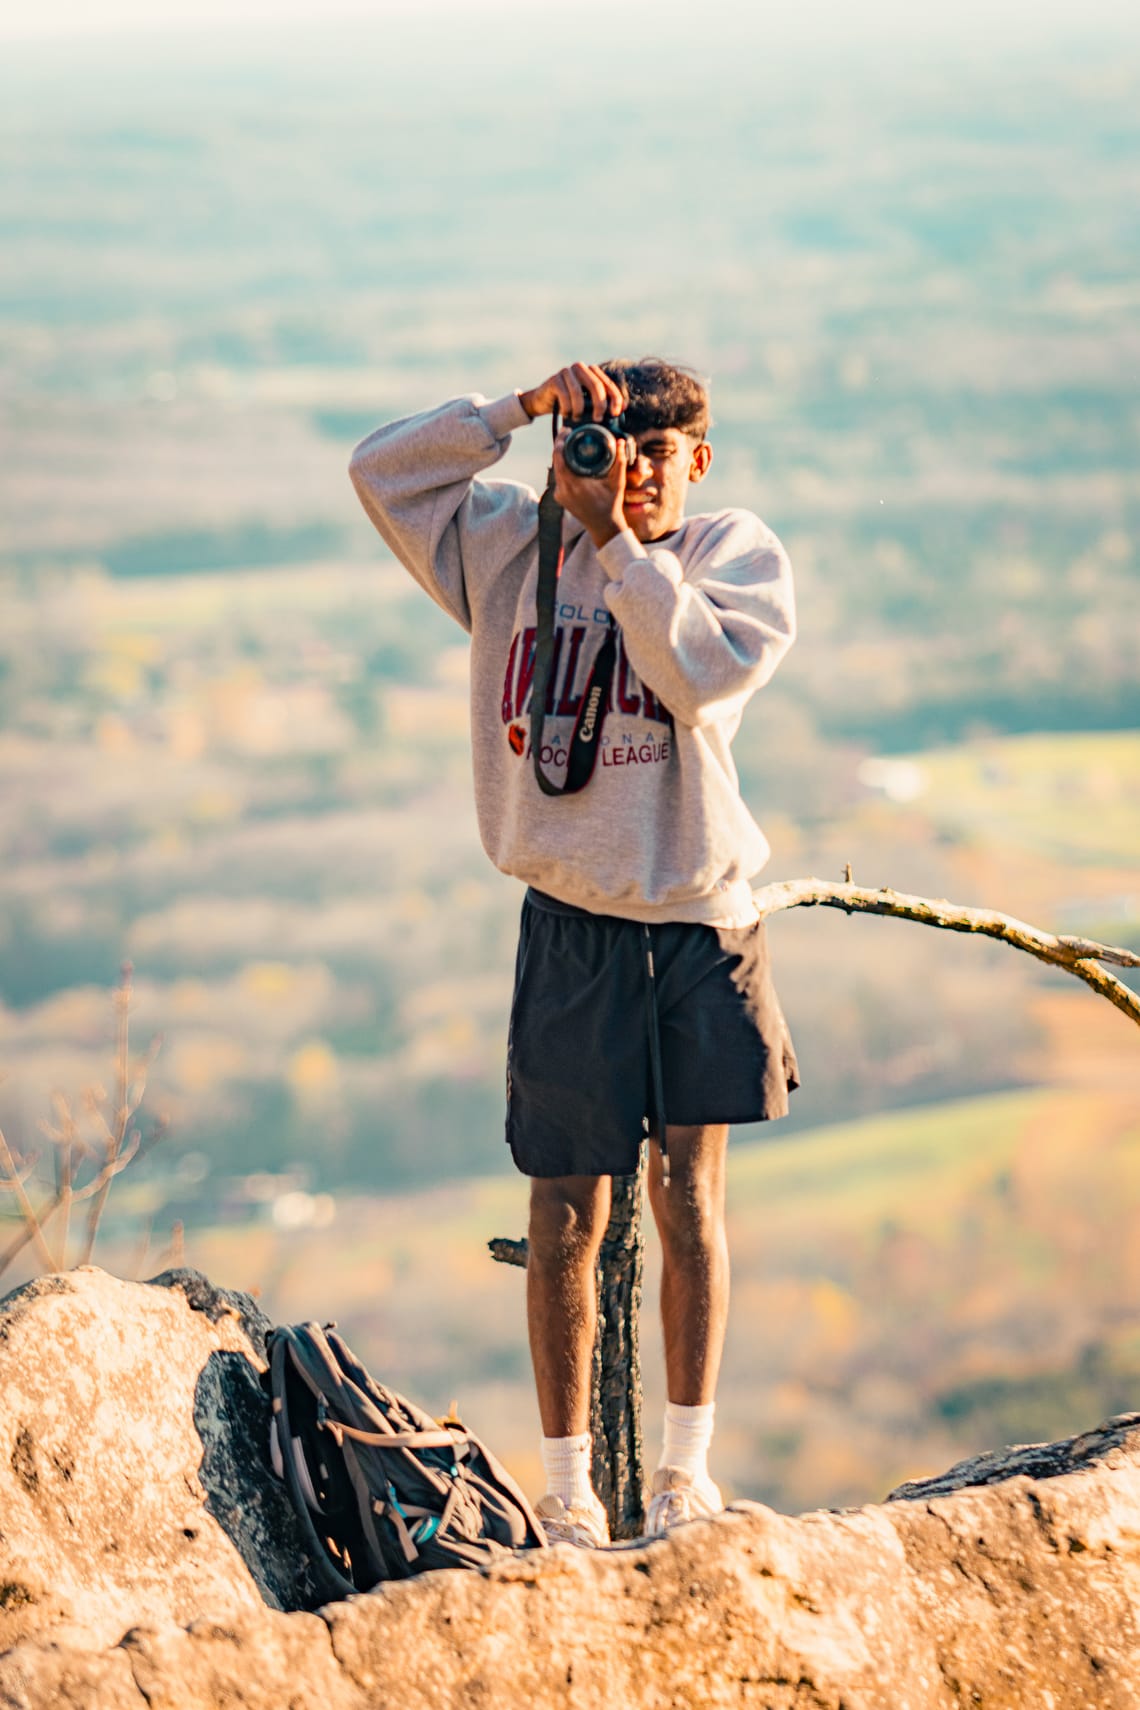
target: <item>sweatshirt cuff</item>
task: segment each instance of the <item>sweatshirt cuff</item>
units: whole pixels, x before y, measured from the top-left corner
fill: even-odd
[[[497,441],[505,440],[513,431],[529,424],[530,418],[522,405],[520,397],[517,391],[478,406],[478,412]]]
[[[643,546],[630,531],[623,530],[598,550],[597,557],[607,576],[613,581],[620,580],[632,563],[645,560],[648,556]]]

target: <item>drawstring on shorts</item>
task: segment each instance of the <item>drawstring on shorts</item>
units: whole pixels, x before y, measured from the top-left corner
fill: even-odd
[[[657,1140],[661,1154],[663,1186],[668,1187],[670,1183],[670,1168],[668,1151],[658,1008],[657,1003],[655,969],[651,933],[649,923],[643,923],[643,940],[645,951],[647,1016],[653,1088],[653,1098]]]

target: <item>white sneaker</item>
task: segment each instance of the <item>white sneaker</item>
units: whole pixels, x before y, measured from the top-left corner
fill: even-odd
[[[557,1495],[547,1494],[536,1504],[535,1511],[549,1543],[567,1542],[582,1548],[597,1549],[609,1547],[610,1541],[607,1516],[601,1503],[566,1505]]]
[[[646,1527],[646,1536],[661,1535],[673,1527],[695,1519],[710,1517],[723,1509],[723,1503],[720,1491],[711,1481],[696,1483],[688,1473],[676,1467],[666,1466],[658,1469],[652,1480]]]

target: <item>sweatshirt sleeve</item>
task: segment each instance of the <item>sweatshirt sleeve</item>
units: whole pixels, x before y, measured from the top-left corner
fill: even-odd
[[[476,579],[493,578],[537,527],[537,498],[529,488],[505,481],[479,482],[474,478],[504,456],[512,430],[530,422],[516,392],[490,403],[477,394],[381,427],[358,445],[350,460],[350,476],[367,515],[395,555],[435,601],[467,630],[471,629],[471,595]]]
[[[615,537],[597,555],[609,579],[604,598],[621,628],[626,651],[636,672],[680,722],[693,727],[739,712],[754,691],[768,681],[795,638],[795,612],[790,563],[782,545],[760,520],[746,511],[722,513],[685,566],[673,551],[651,544],[645,547],[627,532]]]

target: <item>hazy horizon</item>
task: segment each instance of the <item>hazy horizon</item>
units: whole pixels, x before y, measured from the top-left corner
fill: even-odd
[[[570,14],[535,8],[531,0],[485,0],[476,13],[466,0],[371,0],[190,0],[168,0],[157,14],[151,0],[110,0],[95,11],[83,0],[49,0],[34,9],[0,13],[0,40],[35,42],[129,37],[144,42],[170,36],[215,33],[234,38],[270,26],[276,36],[355,25],[369,32],[416,25],[430,15],[449,14],[481,30],[498,17],[523,19],[531,43],[564,39],[592,12],[606,17],[606,35],[591,31],[592,46],[602,63],[608,46],[628,34],[635,40],[653,41],[673,32],[686,53],[742,31],[766,44],[789,42],[825,50],[833,42],[858,43],[880,36],[885,47],[909,41],[958,42],[982,53],[1002,39],[1030,48],[1048,36],[1069,38],[1119,26],[1140,45],[1135,9],[1121,0],[1094,0],[1078,8],[1068,0],[997,0],[965,0],[952,10],[917,9],[901,0],[870,0],[856,8],[837,0],[810,0],[794,9],[765,12],[741,0],[711,0],[694,26],[691,9],[676,0],[654,6],[650,28],[641,14],[624,14],[601,0],[579,0]]]

